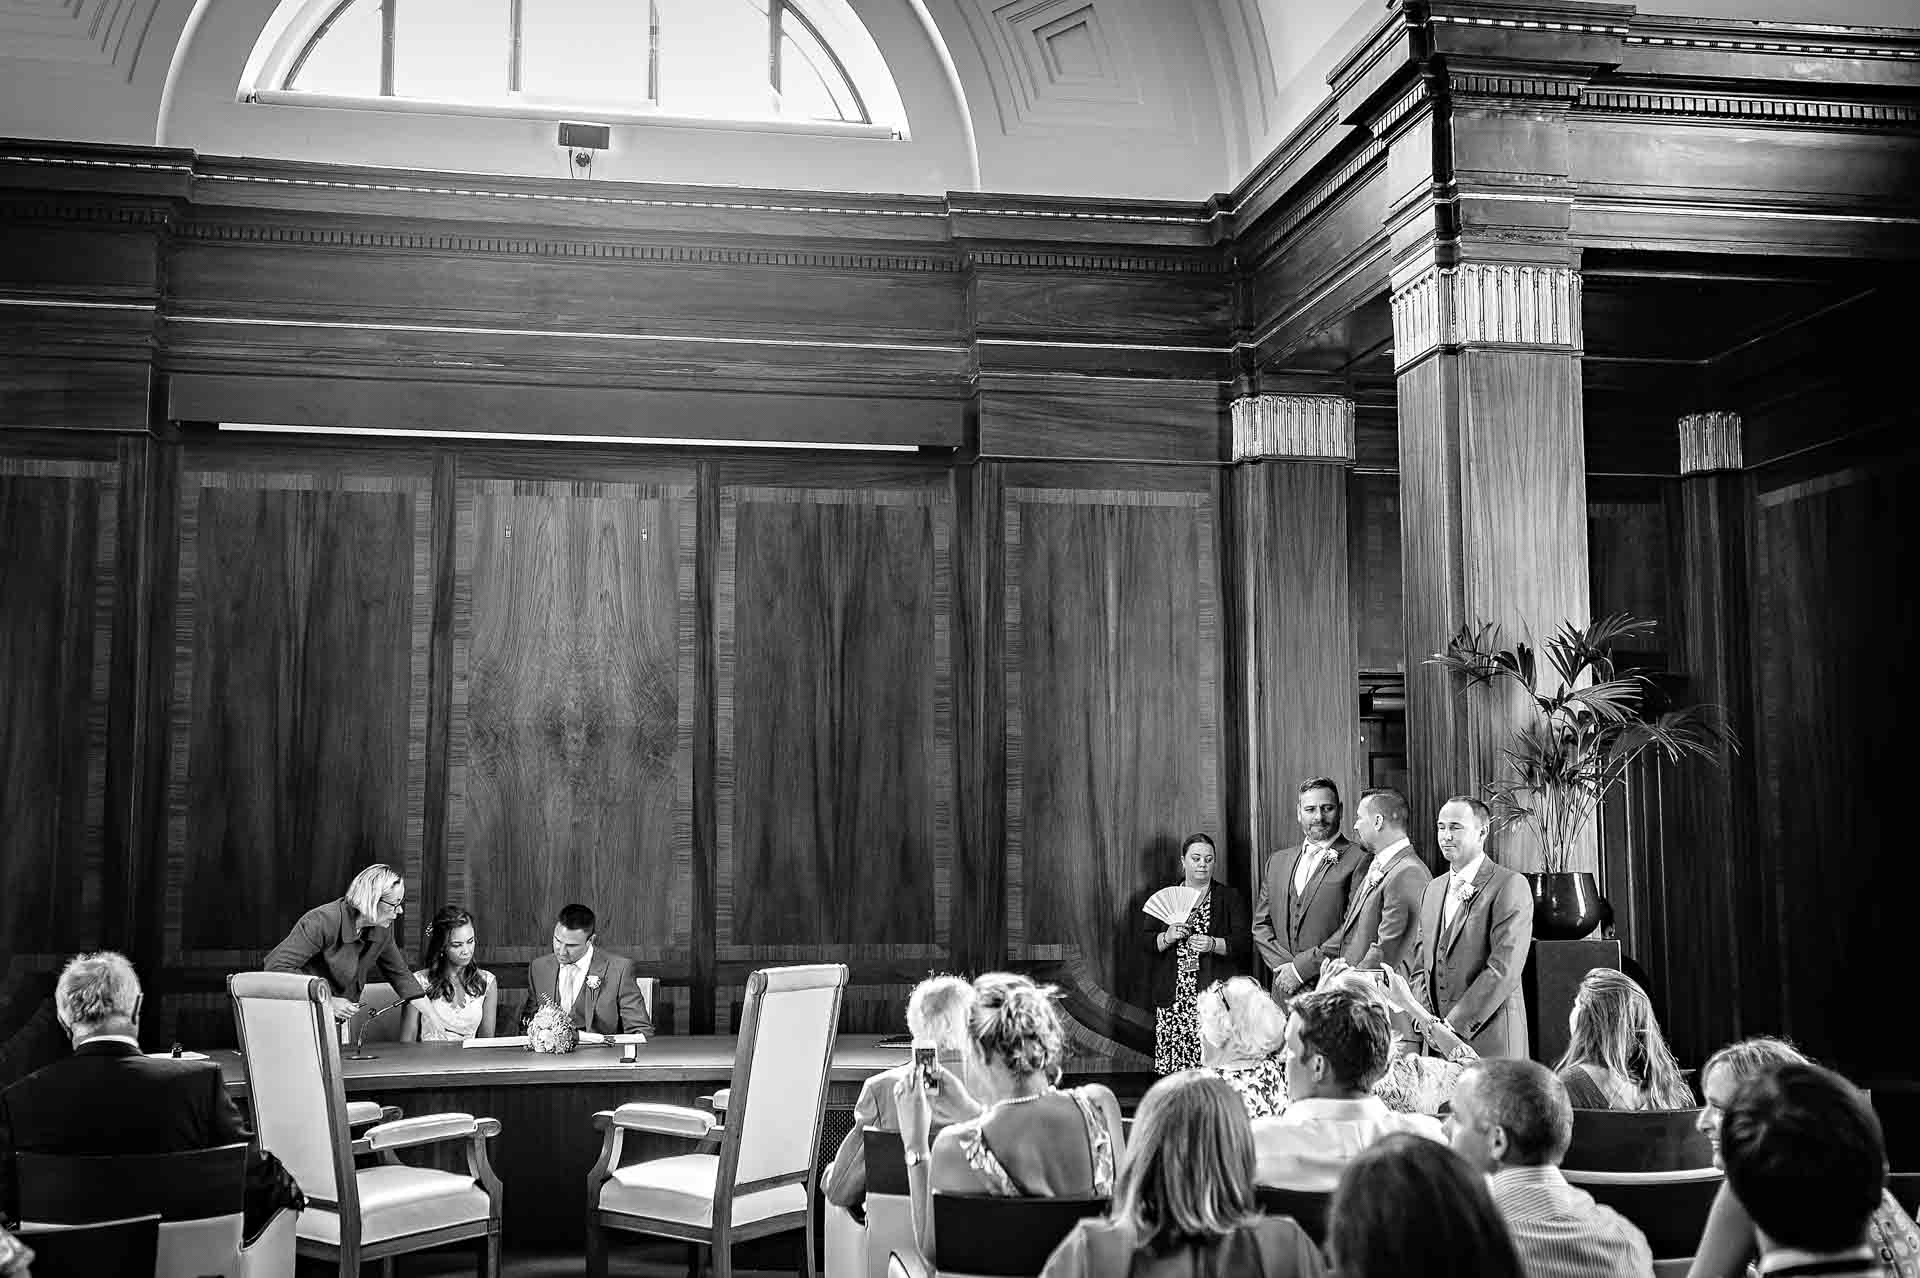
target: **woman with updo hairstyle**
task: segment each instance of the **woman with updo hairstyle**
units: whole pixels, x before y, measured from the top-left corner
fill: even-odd
[[[1362,1150],[1344,1169],[1330,1203],[1326,1247],[1331,1267],[1341,1278],[1526,1278],[1505,1222],[1491,1198],[1487,1180],[1446,1144],[1408,1133],[1392,1133]]]
[[[957,1075],[937,1062],[929,1070],[939,1089],[972,1117],[949,1125],[930,1143],[931,1104],[927,1073],[913,1071],[897,1086],[896,1097],[909,1180],[916,1238],[924,1257],[934,1257],[931,1192],[1015,1197],[1110,1197],[1124,1141],[1119,1104],[1110,1089],[1098,1083],[1065,1090],[1055,1087],[1065,1049],[1065,1031],[1054,1000],[1057,991],[1017,974],[998,972],[977,977],[970,1025],[973,1090]]]
[[[1234,888],[1213,878],[1216,856],[1214,841],[1206,833],[1193,833],[1181,845],[1178,879],[1149,896],[1136,918],[1140,945],[1149,961],[1149,1000],[1155,1011],[1154,1072],[1164,1075],[1202,1065],[1197,1006],[1199,992],[1248,970],[1253,946],[1250,911],[1245,897]]]
[[[1570,1043],[1555,1069],[1575,1108],[1631,1110],[1674,1110],[1694,1108],[1694,1096],[1664,1039],[1645,991],[1625,973],[1609,967],[1590,970],[1580,983],[1569,1018]]]
[[[427,998],[408,1005],[402,1014],[401,1041],[451,1042],[494,1037],[498,992],[494,974],[476,966],[477,936],[473,915],[455,904],[443,907],[429,923],[421,971],[414,975],[427,992]]]
[[[1128,1157],[1118,1179],[1110,1213],[1104,1218],[1081,1221],[1049,1258],[1040,1278],[1097,1278],[1123,1274],[1131,1278],[1317,1278],[1324,1270],[1319,1252],[1300,1226],[1289,1217],[1261,1215],[1254,1194],[1255,1153],[1249,1118],[1237,1092],[1208,1070],[1193,1070],[1167,1076],[1148,1090],[1136,1115]]]

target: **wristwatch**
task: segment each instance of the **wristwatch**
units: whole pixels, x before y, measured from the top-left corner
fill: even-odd
[[[907,1167],[912,1167],[927,1163],[930,1158],[930,1153],[912,1150],[904,1152],[904,1162]]]

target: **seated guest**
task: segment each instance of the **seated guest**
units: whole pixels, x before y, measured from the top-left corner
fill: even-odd
[[[1111,1274],[1134,1278],[1186,1278],[1190,1275],[1247,1275],[1256,1278],[1313,1278],[1324,1271],[1316,1246],[1291,1218],[1262,1216],[1255,1205],[1253,1185],[1254,1156],[1249,1121],[1238,1093],[1207,1070],[1192,1070],[1168,1076],[1149,1089],[1137,1112],[1128,1156],[1118,1178],[1111,1212],[1104,1218],[1081,1221],[1051,1255],[1040,1278],[1101,1278]]]
[[[1662,1035],[1644,990],[1622,971],[1596,967],[1581,980],[1570,1016],[1570,1044],[1555,1068],[1575,1108],[1645,1110],[1692,1109],[1694,1097]]]
[[[1408,1134],[1389,1135],[1356,1156],[1343,1171],[1329,1208],[1327,1249],[1332,1268],[1342,1278],[1523,1278],[1523,1271],[1504,1222],[1491,1200],[1485,1178],[1444,1145]]]
[[[863,1084],[854,1111],[854,1125],[841,1144],[822,1182],[826,1201],[856,1212],[863,1206],[867,1182],[863,1130],[897,1131],[901,1128],[895,1102],[895,1090],[917,1066],[912,1061],[869,1077]],[[974,996],[973,985],[956,975],[931,976],[915,987],[907,1002],[907,1025],[915,1043],[933,1043],[937,1059],[954,1075],[964,1077]],[[943,1088],[932,1093],[933,1125],[942,1126],[978,1115],[977,1105],[957,1091]]]
[[[1591,1194],[1568,1183],[1558,1168],[1572,1138],[1573,1110],[1564,1087],[1551,1071],[1532,1061],[1499,1058],[1477,1062],[1467,1070],[1455,1093],[1447,1124],[1452,1148],[1471,1166],[1489,1176],[1492,1199],[1504,1220],[1528,1278],[1652,1278],[1652,1253],[1643,1232],[1613,1209],[1596,1203]]]
[[[1397,968],[1358,970],[1337,961],[1327,967],[1323,984],[1328,988],[1346,988],[1361,997],[1382,1002],[1389,1012],[1392,1037],[1388,1065],[1371,1089],[1391,1110],[1438,1116],[1449,1101],[1463,1071],[1480,1058],[1473,1048],[1457,1035],[1445,1021],[1428,1013]],[[1442,1055],[1424,1055],[1429,1049]]]
[[[1697,1125],[1713,1146],[1715,1165],[1724,1168],[1723,1145],[1724,1117],[1743,1084],[1789,1065],[1809,1065],[1807,1058],[1785,1040],[1758,1036],[1731,1045],[1709,1057],[1700,1074],[1704,1100]],[[1729,1186],[1723,1186],[1714,1203],[1689,1278],[1737,1278],[1757,1256],[1759,1245],[1755,1223]],[[1920,1230],[1889,1193],[1883,1191],[1867,1226],[1868,1240],[1890,1278],[1920,1278]]]
[[[1286,1030],[1284,1056],[1289,1103],[1282,1115],[1253,1122],[1258,1184],[1294,1189],[1324,1191],[1333,1189],[1345,1165],[1376,1140],[1389,1133],[1406,1132],[1438,1142],[1445,1140],[1440,1124],[1432,1116],[1394,1113],[1368,1089],[1386,1067],[1389,1048],[1388,1016],[1382,1004],[1342,987],[1294,997]]]
[[[1202,1068],[1220,1077],[1241,1096],[1250,1119],[1278,1114],[1286,1105],[1286,1082],[1280,1059],[1287,1017],[1255,979],[1241,976],[1211,986],[1197,999],[1197,1014]]]
[[[962,1106],[975,1105],[978,1117],[948,1126],[930,1143],[931,1099],[919,1071],[910,1071],[895,1089],[911,1192],[915,1236],[923,1257],[935,1256],[931,1192],[1020,1197],[1110,1197],[1124,1141],[1119,1105],[1110,1089],[1098,1083],[1063,1091],[1054,1086],[1066,1039],[1050,987],[1039,987],[1026,977],[1003,972],[984,974],[975,980],[968,1065],[982,1092],[977,1103],[959,1076],[935,1062],[940,1091],[955,1091]]]
[[[377,970],[402,998],[413,999],[424,995],[391,932],[404,907],[405,887],[398,873],[378,862],[363,869],[351,881],[344,896],[309,910],[265,959],[265,971],[300,973],[326,978],[334,995],[333,1011],[336,1021],[348,1021],[358,1010],[358,1001],[371,973]]]
[[[651,1035],[653,1028],[649,1009],[629,958],[596,946],[597,920],[593,909],[578,903],[565,906],[560,912],[551,937],[552,953],[534,959],[528,969],[528,995],[519,1020],[524,1030],[545,1000],[569,1010],[576,1028],[604,1034],[633,1033]]]
[[[67,964],[56,985],[56,1014],[73,1041],[73,1054],[26,1077],[0,1093],[0,1210],[17,1220],[14,1156],[17,1151],[79,1156],[186,1152],[249,1141],[253,1138],[228,1095],[219,1066],[211,1061],[143,1056],[137,1038],[143,992],[130,962],[117,952],[82,953]],[[251,1238],[281,1206],[300,1208],[301,1192],[277,1161],[255,1153],[248,1174],[244,1230]]]
[[[1787,1064],[1745,1080],[1728,1100],[1720,1127],[1720,1151],[1729,1189],[1753,1223],[1759,1251],[1759,1272],[1767,1278],[1820,1275],[1824,1278],[1866,1278],[1886,1273],[1867,1237],[1868,1224],[1885,1196],[1886,1156],[1879,1122],[1859,1090],[1831,1071],[1810,1064]]]
[[[427,997],[404,1008],[400,1037],[404,1041],[456,1041],[494,1037],[498,994],[495,976],[474,963],[478,943],[473,915],[457,905],[444,906],[428,925],[422,970],[414,974],[427,993]]]

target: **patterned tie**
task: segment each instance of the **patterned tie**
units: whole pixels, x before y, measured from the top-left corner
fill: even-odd
[[[1443,930],[1451,929],[1458,918],[1466,885],[1465,881],[1456,876],[1449,876],[1451,880],[1446,901],[1443,910]]]
[[[580,976],[578,967],[573,964],[566,964],[561,968],[559,990],[561,1006],[571,1012],[578,993]]]

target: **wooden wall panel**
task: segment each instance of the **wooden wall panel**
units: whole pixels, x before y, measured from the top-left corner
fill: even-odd
[[[1400,481],[1397,473],[1389,474],[1353,474],[1349,480],[1350,506],[1351,586],[1359,670],[1381,671],[1404,670],[1407,663],[1403,610],[1403,587],[1400,542]]]
[[[1081,1037],[1078,1048],[1125,1068],[1138,1068],[1151,1053],[1152,1015],[1146,1004],[1146,961],[1134,945],[1133,913],[1147,892],[1174,880],[1180,840],[1190,831],[1222,832],[1220,683],[1223,663],[1214,477],[1141,471],[1162,488],[1012,485],[1005,491],[1001,544],[1004,584],[1005,816],[1008,954],[1038,964],[1064,988]]]
[[[721,486],[715,601],[717,748],[716,942],[719,960],[888,959],[924,968],[948,961],[954,839],[954,722],[952,698],[953,501],[947,476],[936,471],[930,483],[827,487]]]
[[[1728,869],[1740,902],[1765,914],[1741,919],[1742,930],[1777,931],[1778,980],[1758,994],[1783,993],[1777,1026],[1815,1054],[1851,1070],[1911,1075],[1911,1057],[1886,1030],[1888,989],[1899,985],[1910,951],[1912,901],[1920,897],[1920,864],[1903,852],[1909,825],[1902,796],[1911,789],[1911,730],[1920,706],[1911,667],[1920,625],[1912,594],[1892,584],[1913,579],[1920,527],[1913,498],[1920,460],[1900,457],[1761,485],[1755,516],[1754,692],[1758,719],[1753,753],[1760,781],[1760,836],[1755,856]],[[1744,1033],[1766,1028],[1748,1019]],[[1749,1019],[1766,1009],[1743,1006]]]
[[[257,962],[305,909],[339,895],[357,868],[380,859],[403,871],[417,910],[423,818],[431,593],[431,488],[426,476],[189,470],[180,483],[163,929],[165,960],[233,970]]]
[[[545,951],[557,910],[575,900],[595,908],[606,944],[647,964],[655,976],[684,979],[693,926],[691,903],[695,634],[695,505],[690,473],[684,482],[639,483],[473,478],[456,481],[455,565],[446,892],[479,918],[485,961],[520,964]]]
[[[118,567],[120,467],[112,461],[37,459],[0,455],[0,674],[6,686],[0,705],[0,888],[0,998],[12,998],[17,976],[53,969],[74,949],[103,942],[107,865],[103,837],[107,786],[109,701]]]

